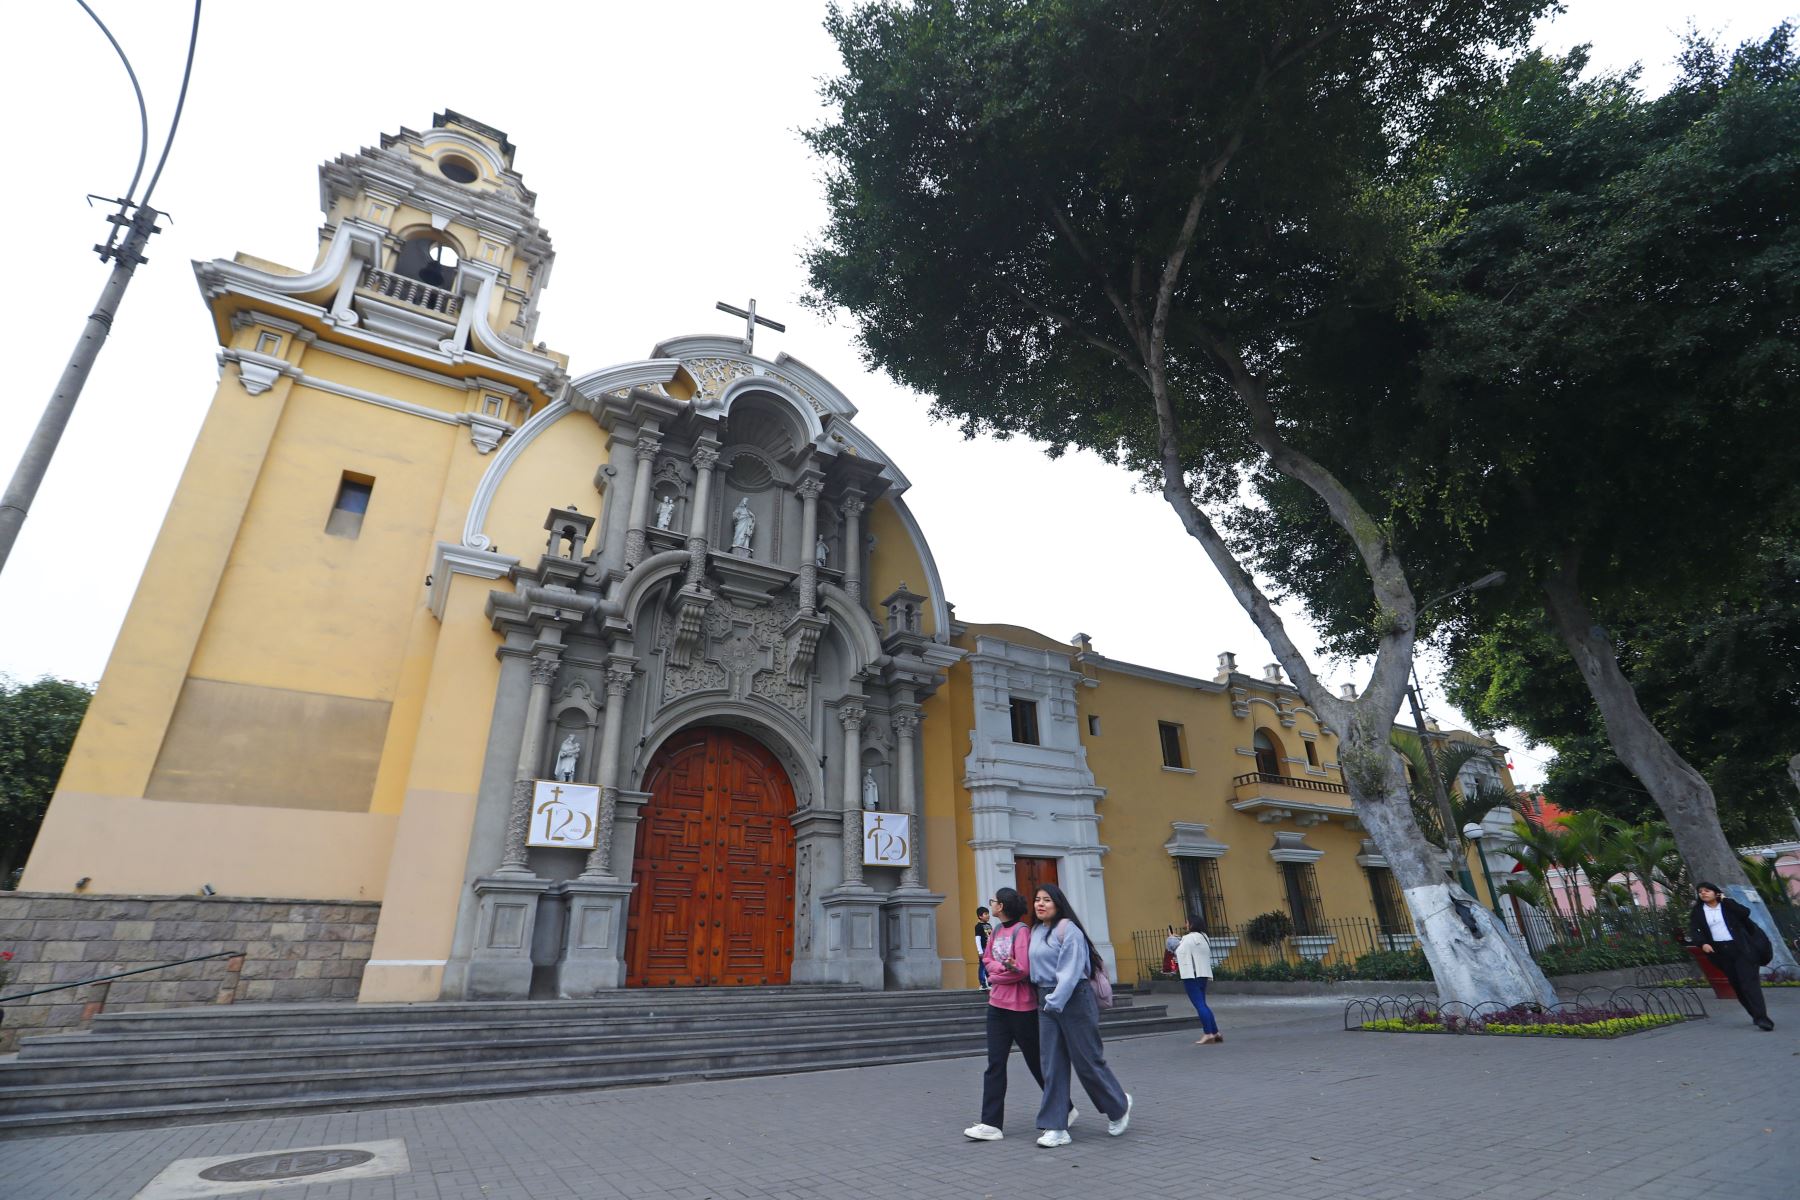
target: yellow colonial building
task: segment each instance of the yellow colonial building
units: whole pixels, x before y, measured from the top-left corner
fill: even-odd
[[[1126,663],[1016,627],[958,624],[906,495],[909,479],[856,424],[853,401],[796,358],[755,356],[752,337],[673,337],[642,358],[583,372],[534,337],[554,256],[505,134],[451,111],[320,169],[324,225],[315,262],[300,270],[244,256],[195,265],[219,342],[220,384],[27,867],[23,890],[380,903],[355,993],[366,1001],[581,996],[616,987],[810,982],[911,989],[972,983],[972,913],[1001,884],[1058,879],[1129,980],[1124,938],[1198,910],[1222,926],[1267,910],[1405,921],[1338,780],[1335,737],[1276,675],[1195,679]],[[272,998],[337,995],[276,974]],[[286,937],[344,936],[296,922]]]

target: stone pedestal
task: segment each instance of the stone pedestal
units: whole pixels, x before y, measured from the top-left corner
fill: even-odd
[[[528,999],[530,994],[533,968],[531,950],[539,900],[550,887],[550,882],[529,874],[499,874],[478,878],[474,885],[478,906],[476,941],[468,966],[464,999]]]
[[[623,941],[628,903],[634,884],[612,880],[577,878],[557,883],[551,893],[566,899],[568,909],[565,940],[556,969],[556,992],[559,999],[579,999],[622,987],[625,975]]]
[[[892,990],[936,989],[942,987],[942,967],[936,939],[936,910],[945,898],[921,888],[901,888],[890,895],[882,906],[884,929],[883,961],[885,986]]]
[[[872,991],[883,991],[885,974],[881,943],[881,912],[886,896],[865,889],[860,891],[835,892],[822,900],[825,924],[826,961],[824,965],[825,982],[851,985]]]

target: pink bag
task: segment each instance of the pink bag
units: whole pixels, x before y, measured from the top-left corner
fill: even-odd
[[[1107,975],[1104,966],[1096,967],[1090,978],[1090,984],[1094,994],[1098,1008],[1103,1010],[1112,1008],[1114,1001],[1114,996],[1112,984]]]

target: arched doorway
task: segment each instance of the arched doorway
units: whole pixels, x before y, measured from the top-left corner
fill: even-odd
[[[750,736],[728,729],[705,727],[682,731],[664,745],[648,767],[643,788],[652,795],[643,809],[633,866],[634,889],[627,932],[627,986],[759,985],[788,983],[793,955],[795,850],[791,818],[795,805],[791,782],[774,755]]]

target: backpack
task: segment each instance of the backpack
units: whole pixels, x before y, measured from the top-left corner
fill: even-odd
[[[1105,970],[1104,964],[1098,964],[1094,968],[1089,978],[1098,1008],[1103,1010],[1113,1008],[1114,1000],[1113,986]]]

